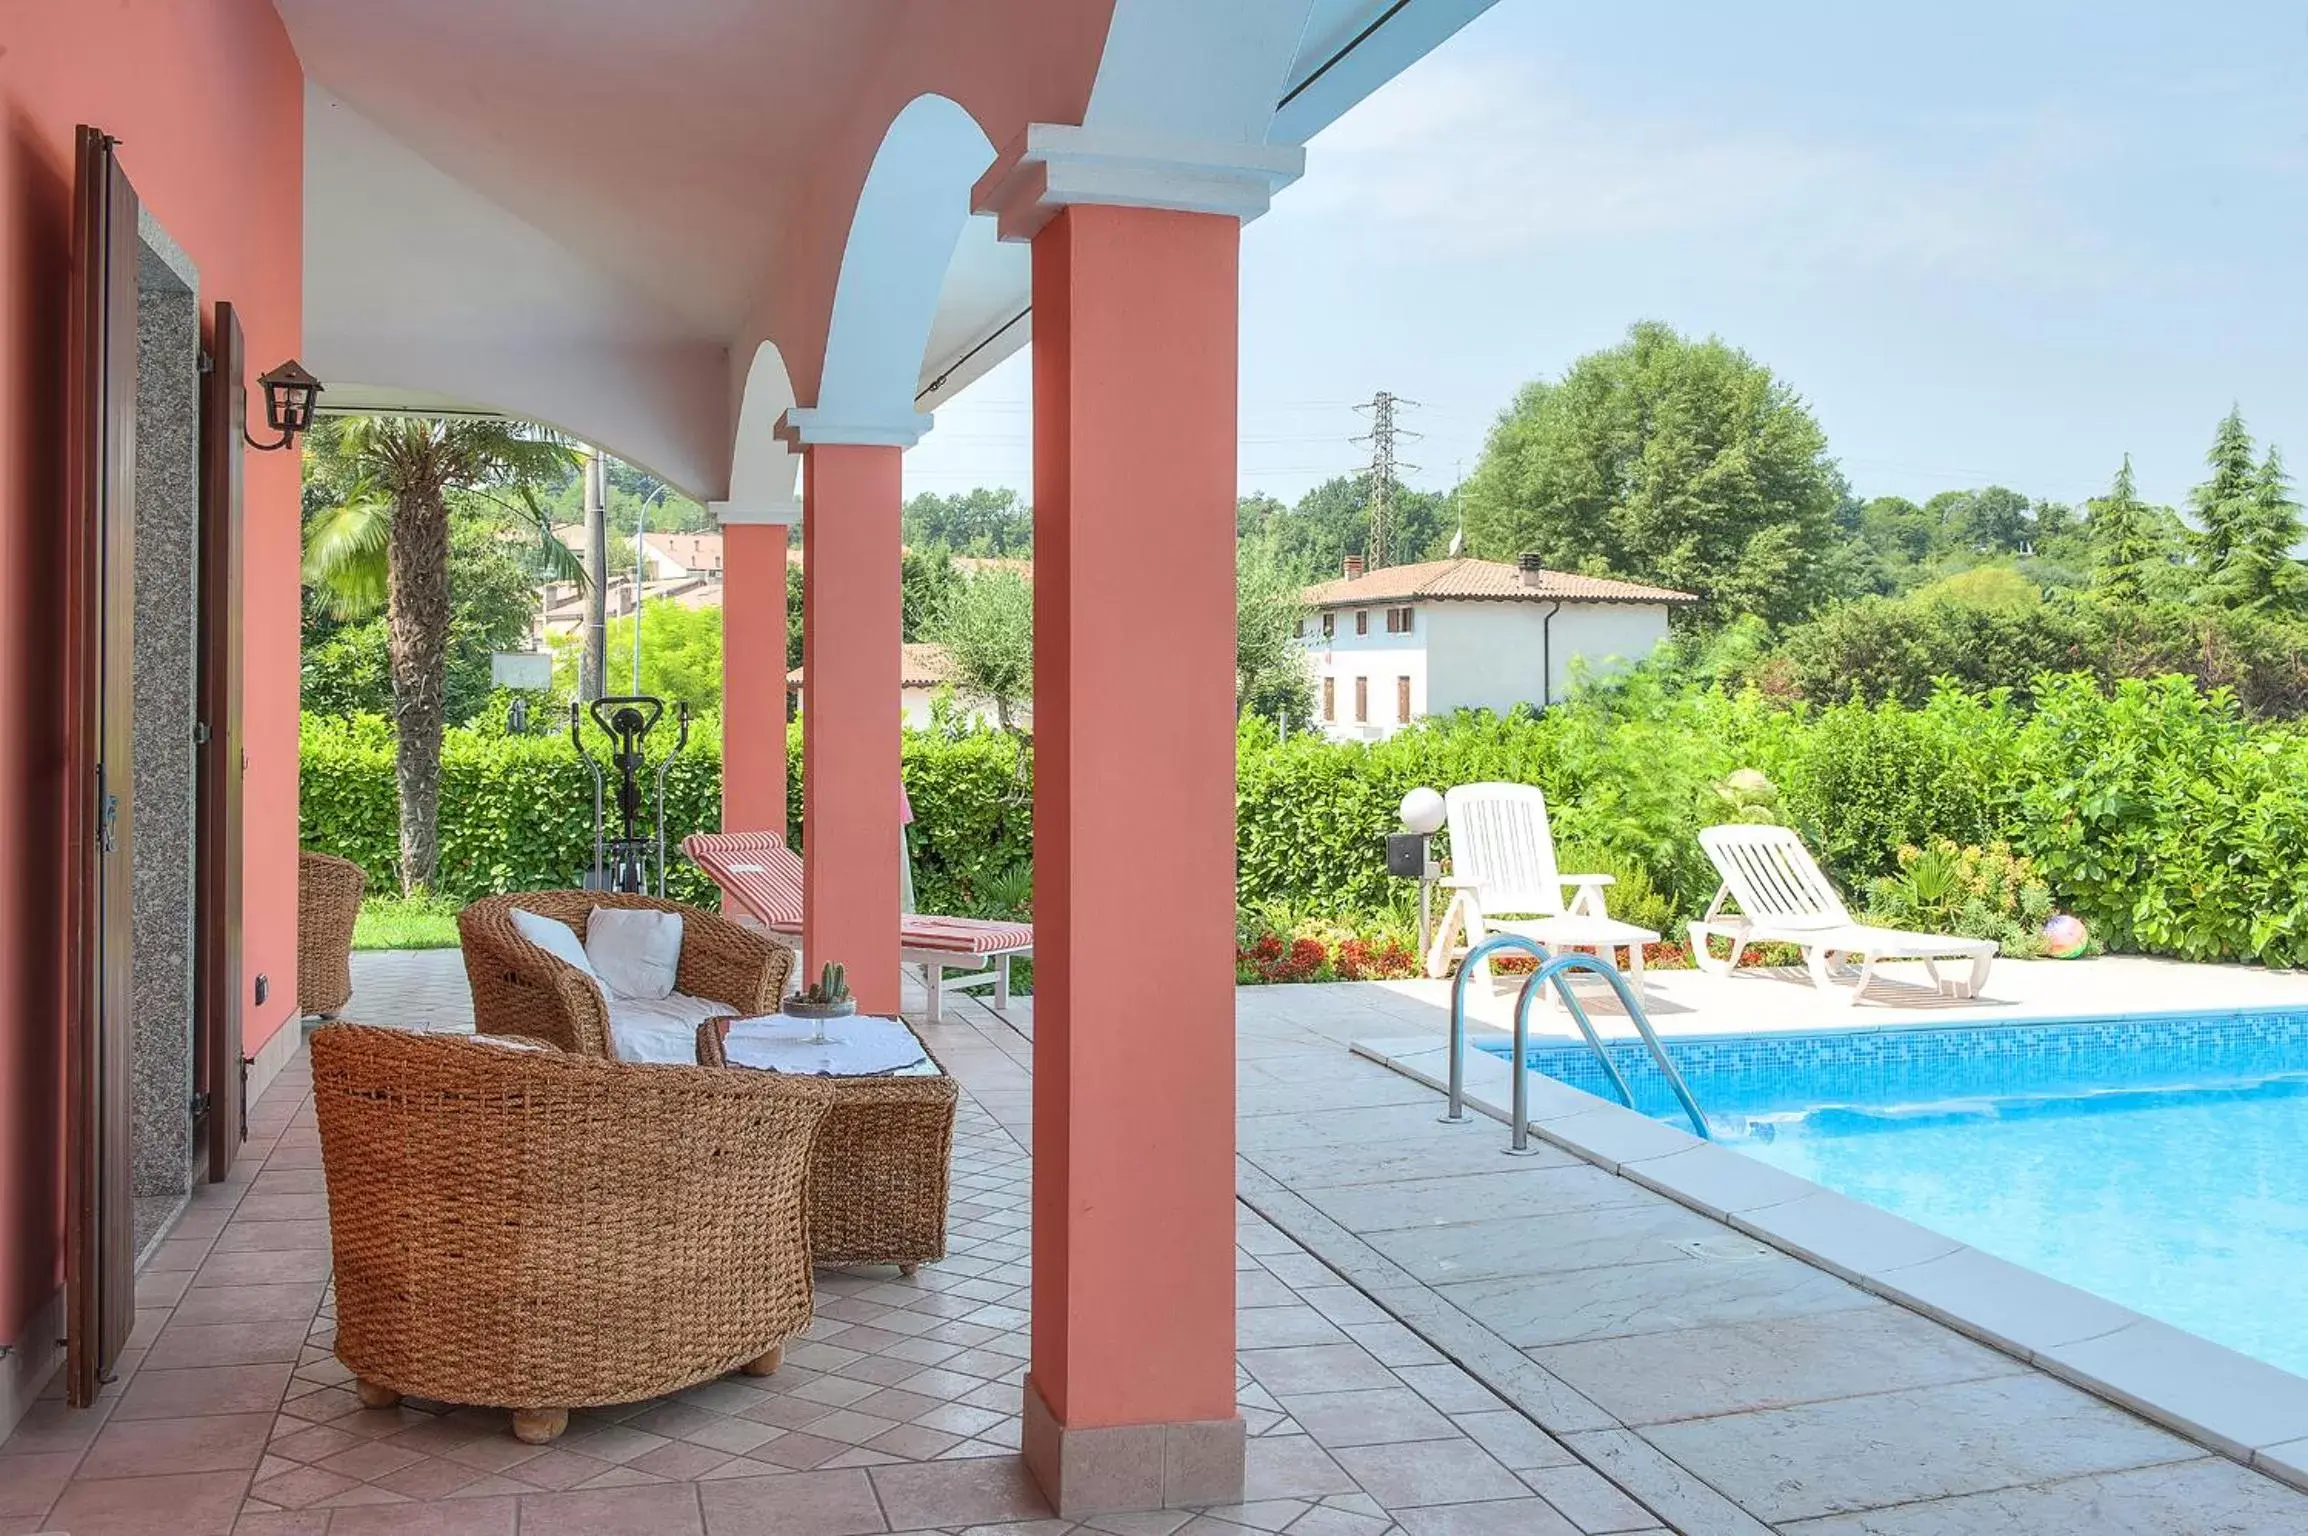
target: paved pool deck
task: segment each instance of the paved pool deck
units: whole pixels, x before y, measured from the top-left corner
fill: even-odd
[[[2308,973],[2127,956],[2103,956],[2074,961],[1998,959],[1979,998],[1959,998],[1937,991],[1920,963],[1890,962],[1881,967],[1865,998],[1855,1003],[1821,993],[1801,967],[1744,967],[1729,977],[1687,969],[1649,970],[1645,1010],[1661,1036],[1710,1036],[2007,1024],[2058,1018],[2220,1009],[2308,1008]],[[1355,986],[1351,995],[1325,987],[1369,1034],[1441,1029],[1447,1019],[1452,982],[1420,978]],[[1488,986],[1470,981],[1467,1008],[1471,1021],[1507,1029],[1521,977],[1499,975]],[[1587,977],[1575,985],[1599,1031],[1607,1036],[1632,1036],[1623,1010],[1603,982]],[[1566,1010],[1534,1007],[1530,1018],[1533,1034],[1576,1038]],[[1942,966],[1944,976],[1961,976],[1968,965]]]
[[[1433,1006],[1396,988],[1361,986],[1246,989],[1239,994],[1239,1392],[1252,1439],[1246,1504],[1089,1522],[1110,1536],[1288,1531],[1294,1536],[1563,1536],[1564,1532],[1829,1533],[2308,1533],[2308,1495],[1559,1145],[1511,1160],[1496,1121],[1442,1125],[1432,1089],[1349,1050],[1354,1042],[1440,1029]],[[952,1258],[904,1282],[885,1271],[822,1272],[820,1320],[777,1379],[712,1383],[662,1402],[583,1416],[553,1449],[519,1448],[486,1410],[359,1410],[330,1351],[324,1219],[306,1078],[294,1064],[259,1105],[249,1163],[203,1197],[148,1272],[135,1359],[98,1408],[80,1416],[45,1403],[0,1453],[0,1533],[230,1532],[246,1536],[525,1532],[825,1536],[926,1529],[1060,1536],[1015,1462],[1015,1400],[1023,1359],[1026,1169],[1031,1126],[1031,1001],[1000,1017],[972,999],[928,1036],[965,1088]],[[357,956],[353,1016],[405,1027],[470,1027],[454,953]]]

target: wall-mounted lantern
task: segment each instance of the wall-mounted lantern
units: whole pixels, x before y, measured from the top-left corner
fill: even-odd
[[[244,430],[244,439],[253,450],[270,451],[293,446],[296,437],[309,430],[323,385],[293,358],[260,376],[259,381],[264,391],[268,426],[281,436],[271,444],[259,443]]]

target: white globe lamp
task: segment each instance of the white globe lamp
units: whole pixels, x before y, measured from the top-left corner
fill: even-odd
[[[1433,788],[1421,787],[1409,791],[1401,801],[1399,812],[1402,826],[1409,832],[1430,836],[1445,825],[1447,812],[1444,797]]]

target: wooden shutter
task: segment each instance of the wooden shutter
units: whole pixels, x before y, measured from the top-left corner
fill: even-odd
[[[196,1083],[204,1102],[209,1180],[224,1180],[243,1140],[243,1028],[240,966],[242,889],[243,445],[246,405],[244,340],[232,304],[216,305],[211,370],[204,384],[201,429],[201,519],[199,541],[197,816],[196,821]]]
[[[1365,676],[1358,676],[1354,681],[1355,713],[1354,718],[1357,723],[1368,723],[1368,685],[1369,679]]]
[[[1369,618],[1367,610],[1358,610],[1355,615],[1356,631],[1358,636],[1367,635],[1369,627]]]
[[[63,528],[61,695],[65,707],[62,894],[64,931],[59,981],[66,1026],[66,1171],[67,1397],[77,1407],[93,1402],[134,1325],[133,1212],[130,1188],[129,1031],[132,853],[130,744],[137,348],[138,203],[105,135],[83,125],[78,133],[68,352],[68,491]]]
[[[1322,716],[1325,721],[1336,721],[1335,678],[1326,676],[1322,680]]]
[[[1411,679],[1407,676],[1398,676],[1396,693],[1397,723],[1408,723],[1411,718]]]

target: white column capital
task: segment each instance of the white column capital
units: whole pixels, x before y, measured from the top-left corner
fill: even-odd
[[[706,503],[707,509],[719,526],[801,526],[805,512],[797,499],[780,504],[752,501],[717,500]]]
[[[1002,241],[1028,241],[1062,208],[1083,203],[1230,215],[1246,222],[1268,211],[1273,194],[1303,174],[1306,153],[1301,146],[1184,139],[1038,122],[1010,144],[973,188],[972,211],[995,216]]]
[[[869,418],[844,416],[836,419],[817,409],[795,407],[786,411],[777,424],[776,435],[795,450],[815,446],[880,446],[910,449],[929,431],[934,421],[930,415],[911,411],[901,411]]]

